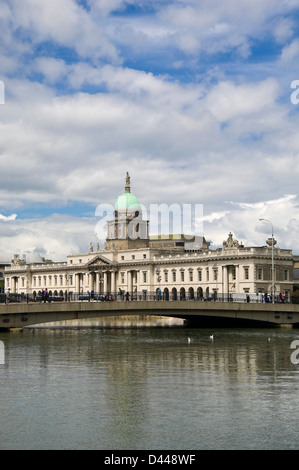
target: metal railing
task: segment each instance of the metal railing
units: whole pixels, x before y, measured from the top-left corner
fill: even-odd
[[[121,292],[108,293],[86,292],[77,293],[75,292],[66,292],[53,295],[52,293],[45,295],[41,293],[36,294],[0,293],[0,303],[26,303],[37,302],[41,303],[56,302],[72,302],[76,301],[89,302],[124,301],[168,301],[172,302],[181,301],[223,302],[256,303],[272,303],[272,299],[271,295],[259,294],[213,294],[207,297],[201,296],[199,297],[191,295],[188,293],[183,294],[177,291],[177,294],[161,292],[161,293],[145,291],[131,293],[123,291]],[[274,297],[275,303],[292,303],[292,299],[286,298],[285,300],[280,294]]]

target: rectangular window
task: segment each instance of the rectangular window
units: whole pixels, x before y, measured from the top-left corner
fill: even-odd
[[[125,275],[122,271],[121,276],[121,283],[123,284],[125,281]]]
[[[147,281],[147,273],[145,270],[143,273],[143,282],[146,283]]]
[[[209,268],[206,268],[206,280],[209,281]]]
[[[193,271],[189,271],[189,281],[192,282],[193,280]]]
[[[173,278],[173,282],[176,282],[176,271],[174,271],[172,272],[173,276],[172,275]]]
[[[288,270],[284,270],[284,281],[288,281],[289,279],[289,271]]]
[[[263,278],[263,273],[262,268],[258,268],[257,273],[257,278],[258,280],[262,280]]]
[[[201,282],[202,280],[202,270],[198,270],[198,281]]]
[[[244,279],[247,280],[249,279],[249,267],[244,267]]]
[[[236,280],[236,268],[234,267],[232,267],[232,280]]]
[[[165,283],[169,282],[168,281],[168,273],[167,270],[164,274],[165,278]]]
[[[185,279],[184,278],[184,271],[181,271],[181,280],[183,283]]]

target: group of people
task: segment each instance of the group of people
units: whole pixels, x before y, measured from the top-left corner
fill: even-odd
[[[285,303],[287,299],[285,293],[279,293],[277,300],[277,301],[281,303]],[[272,294],[269,295],[266,293],[265,292],[263,301],[266,303],[271,303],[272,301]]]
[[[43,301],[45,303],[47,302],[49,298],[49,294],[47,288],[43,289],[42,288],[40,303]]]
[[[129,301],[131,296],[130,296],[129,292],[124,293],[124,291],[122,291],[119,287],[118,296],[118,300],[125,300]],[[92,302],[95,298],[95,295],[94,290],[91,290],[90,295],[89,293],[90,299]],[[106,295],[107,300],[113,300],[113,298],[108,295]]]
[[[130,296],[129,292],[124,293],[126,292],[124,291],[120,288],[119,287],[118,296],[118,300],[124,300],[129,301],[131,296]]]

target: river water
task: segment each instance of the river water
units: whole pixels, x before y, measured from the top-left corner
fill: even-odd
[[[91,327],[37,328],[0,334],[5,350],[5,359],[0,367],[0,449],[72,449],[129,450],[274,449],[299,449],[299,365],[291,361],[291,342],[299,337],[299,331],[294,329],[193,329],[178,327],[138,327],[123,328]]]

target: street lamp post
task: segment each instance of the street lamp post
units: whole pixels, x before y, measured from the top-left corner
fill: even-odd
[[[275,293],[275,284],[274,265],[274,237],[273,224],[267,219],[263,218],[259,218],[260,221],[265,221],[269,223],[270,223],[272,231],[272,240],[271,244],[272,250],[272,303],[275,303],[274,295]]]

